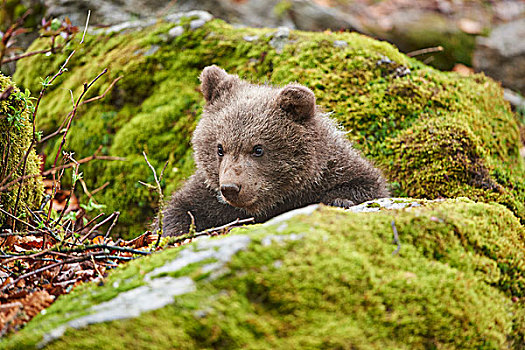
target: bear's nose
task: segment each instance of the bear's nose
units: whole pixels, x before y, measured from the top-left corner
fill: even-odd
[[[241,185],[239,185],[232,183],[227,183],[229,184],[225,184],[221,185],[221,192],[224,197],[229,200],[233,200],[237,198],[241,188]]]

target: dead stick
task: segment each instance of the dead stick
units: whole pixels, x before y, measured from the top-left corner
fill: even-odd
[[[54,251],[70,253],[77,252],[84,252],[91,249],[106,249],[112,251],[112,250],[131,253],[141,255],[150,255],[152,252],[139,250],[131,248],[111,245],[105,244],[90,244],[92,245],[87,245],[79,247],[73,248],[59,248]]]
[[[32,148],[36,142],[35,118],[42,98],[47,88],[58,76],[62,75],[65,71],[66,66],[71,58],[75,52],[75,50],[73,50],[59,70],[41,90],[38,98],[35,104],[35,108],[32,115],[33,133],[33,138],[31,143],[23,158],[18,162],[17,166],[13,168],[9,174],[0,182],[0,186],[3,186],[11,177],[23,162],[25,163],[29,155]],[[22,177],[26,175],[22,174]]]
[[[109,181],[106,182],[101,186],[91,192],[93,196],[94,194],[95,196],[95,194],[103,189],[109,185]],[[126,160],[124,157],[122,160]]]
[[[81,262],[87,260],[93,255],[99,254],[101,253],[93,253],[82,257],[71,259],[65,260],[58,263],[53,264],[45,266],[36,270],[34,270],[28,273],[21,275],[16,279],[12,282],[6,285],[0,289],[0,293],[19,282],[21,280],[34,275],[45,271],[65,264],[69,264],[77,262]]]
[[[122,77],[121,76],[117,78],[113,80],[113,81],[104,92],[103,94],[83,101],[81,105],[83,105],[94,101],[99,100],[105,97],[115,84],[115,83],[119,81]]]
[[[104,235],[104,239],[105,241],[108,237],[110,233],[114,226],[115,226],[120,214],[121,213],[117,211],[114,219],[111,225],[107,231],[105,237]]]
[[[143,150],[143,155],[146,162],[152,171],[153,173],[156,185],[156,188],[154,187],[159,196],[159,205],[158,230],[157,235],[158,233],[158,238],[155,245],[155,249],[159,246],[161,237],[161,233],[163,230],[163,214],[164,198],[162,190],[160,183],[161,180],[168,163],[168,160],[165,164],[161,172],[160,178],[157,177],[157,174],[155,169],[149,161],[147,155]],[[139,181],[140,184],[152,186],[143,182]]]
[[[407,56],[412,57],[429,53],[440,52],[444,50],[445,49],[441,46],[437,46],[437,47],[426,48],[418,50],[417,50],[407,53]]]
[[[253,223],[255,220],[254,216],[250,218],[242,219],[237,219],[232,222],[229,223],[219,227],[213,228],[208,229],[194,234],[192,235],[183,235],[176,237],[174,241],[169,243],[179,243],[185,240],[190,239],[191,239],[202,236],[207,236],[213,233],[221,231],[225,229],[249,223]]]
[[[9,63],[10,62],[17,61],[24,58],[30,57],[35,55],[42,54],[50,52],[54,52],[55,50],[59,50],[63,48],[63,45],[56,47],[52,47],[48,49],[41,50],[29,52],[16,56],[15,56],[8,58],[2,60],[1,64]]]
[[[73,120],[75,116],[79,106],[80,102],[89,89],[101,76],[105,74],[108,70],[106,67],[102,72],[97,75],[89,84],[85,83],[83,85],[83,90],[78,99],[75,106],[67,123],[66,129],[63,136],[58,148],[52,168],[55,168],[57,165],[59,155],[66,141],[67,135],[70,129]],[[56,187],[55,185],[56,181],[55,174],[53,174],[53,184],[52,195],[56,194]],[[50,206],[48,211],[46,223],[50,220],[52,206]]]
[[[86,32],[87,32],[89,22],[91,11],[92,10],[88,10],[88,12],[85,26],[82,38],[79,44],[83,44]]]
[[[116,213],[112,213],[112,214],[89,230],[80,240],[80,243],[83,243],[84,240],[88,238],[91,233],[95,230],[109,221],[115,214]]]
[[[393,230],[394,238],[393,243],[397,244],[397,247],[396,250],[391,254],[394,255],[398,254],[401,248],[401,244],[399,238],[397,230],[394,219],[393,221],[392,219],[391,224]]]
[[[37,228],[22,220],[18,218],[10,213],[6,211],[0,207],[0,211],[6,215],[7,215],[14,219],[19,221],[21,223],[29,227],[34,230],[37,230]]]

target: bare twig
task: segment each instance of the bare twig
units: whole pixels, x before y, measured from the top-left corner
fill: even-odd
[[[109,181],[106,182],[101,186],[92,191],[91,194],[94,195],[98,192],[103,189],[109,185]],[[124,160],[124,161],[127,159],[123,158],[119,160]]]
[[[43,137],[41,139],[38,143],[43,143],[59,134],[64,132],[64,127],[70,116],[73,111],[70,111],[65,118],[62,123],[54,132]],[[119,78],[115,78],[108,88],[106,89],[102,95],[96,96],[87,100],[83,101],[80,105],[83,105],[104,98],[112,87],[114,86],[116,82],[120,80],[123,77],[117,77]],[[75,104],[73,100],[73,109]]]
[[[412,57],[413,57],[429,53],[441,52],[445,49],[441,46],[436,46],[438,47],[433,47],[416,50],[411,52],[407,53],[407,56]]]
[[[82,105],[104,98],[107,94],[112,88],[122,77],[122,76],[115,78],[112,82],[104,92],[104,93],[98,96],[83,101],[81,105]]]
[[[423,61],[424,64],[428,64],[432,62],[432,60],[433,62],[435,58],[434,56],[430,56],[428,57],[424,60]]]
[[[80,103],[84,96],[92,85],[104,74],[108,71],[106,67],[102,72],[97,75],[90,83],[83,83],[83,90],[76,102],[75,106],[68,119],[67,125],[58,149],[52,168],[55,168],[57,165],[58,157],[61,152],[63,146],[64,146],[69,129],[78,109]],[[53,176],[53,181],[52,196],[54,196],[56,192],[56,178],[54,173]],[[51,205],[49,208],[46,222],[49,222],[50,218],[52,207]],[[88,22],[86,22],[86,30],[88,25]],[[73,49],[73,54],[75,51]]]
[[[109,221],[110,221],[116,214],[118,218],[118,215],[121,213],[115,212],[113,213],[99,223],[94,226],[80,239],[80,243],[82,243],[88,238],[90,234],[98,228],[103,225]]]
[[[42,225],[42,227],[43,228],[38,231],[37,232],[49,234],[56,242],[60,242],[60,238],[55,234],[55,232],[48,227],[44,225],[43,226],[43,222],[42,218],[26,206],[26,210],[31,214],[36,222],[40,225]],[[44,239],[42,243],[43,247],[45,245],[45,241],[46,235],[42,235]]]
[[[91,256],[95,256],[104,252],[97,252],[95,253],[90,253],[83,256],[70,259],[64,260],[55,264],[47,265],[43,267],[21,275],[11,283],[7,284],[0,289],[0,293],[4,291],[12,286],[16,285],[19,281],[31,276],[38,274],[42,272],[65,264],[69,264],[89,260]]]
[[[101,279],[102,277],[103,279],[103,276],[97,266],[97,265],[94,260],[95,260],[93,256],[91,256],[91,260],[94,268],[97,273]]]
[[[54,174],[58,171],[74,167],[76,163],[66,163],[68,164],[61,165],[54,168],[49,169],[39,174],[24,175],[0,187],[0,192],[4,192],[10,187],[18,183],[19,182],[39,176],[45,176]],[[94,154],[90,156],[79,160],[78,159],[78,164],[83,164],[89,162],[93,160],[114,160],[125,161],[127,158],[108,156],[101,156]],[[101,190],[103,188],[100,188],[92,192],[95,193]],[[107,185],[105,184],[101,187],[106,187]]]
[[[56,171],[66,168],[73,167],[75,163],[70,163],[66,165],[55,167],[46,171],[41,174],[24,175],[6,184],[7,180],[12,176],[15,171],[20,165],[23,160],[24,162],[30,152],[26,152],[24,158],[19,161],[18,165],[11,170],[10,174],[3,178],[0,184],[0,192],[4,191],[14,185],[27,179],[33,178],[41,175],[45,176],[56,173]],[[125,161],[126,159],[121,157],[105,156],[97,155],[98,149],[93,156],[87,157],[78,161],[81,164],[95,159],[102,160],[114,160]],[[54,133],[47,135],[38,142],[42,143],[50,139],[60,133],[63,129],[64,125],[69,118],[67,118],[66,118],[60,127]],[[81,104],[84,104],[88,101],[94,101],[102,98],[109,90],[120,78],[116,78],[104,93],[104,94],[85,101]],[[40,100],[43,94],[42,90],[36,105],[34,114],[35,115]],[[109,184],[108,183],[91,193],[94,194]],[[28,151],[35,145],[33,143],[28,149]],[[54,76],[51,80],[52,82],[55,78]],[[72,112],[67,115],[69,117]],[[34,115],[33,120],[34,121]]]
[[[7,176],[2,179],[0,186],[4,185],[19,167],[22,162],[23,162],[21,178],[24,178],[27,164],[27,159],[36,142],[36,130],[35,119],[39,104],[45,91],[49,85],[45,85],[41,90],[34,109],[32,117],[33,137],[31,142],[23,158],[18,162],[17,166],[13,167],[11,171]],[[59,76],[64,72],[67,64],[75,51],[73,50],[59,70],[51,79],[48,84],[50,84]],[[22,186],[24,180],[18,181],[21,182],[19,186],[13,212],[16,215],[17,210],[21,193]],[[13,222],[13,230],[14,228],[15,222]]]
[[[83,44],[86,32],[87,32],[89,22],[91,11],[92,10],[88,10],[88,12],[85,26],[82,38],[80,44]]]
[[[64,210],[61,211],[58,218],[55,221],[54,227],[55,226],[57,226],[60,222],[63,216],[66,212],[69,212],[68,207],[69,209],[69,204],[76,187],[76,181],[79,177],[79,168],[80,164],[72,157],[72,152],[71,154],[67,154],[68,159],[70,159],[74,165],[73,164],[74,172],[74,179],[75,179],[72,184],[72,188],[70,189],[69,194],[66,199],[66,201],[64,205]],[[50,208],[52,207],[51,205]]]
[[[94,222],[100,218],[100,217],[105,215],[105,213],[101,213],[99,214],[88,222],[89,223],[86,223],[83,228],[82,226],[82,230],[84,230],[88,227]]]
[[[126,158],[113,156],[102,156],[94,154],[90,156],[84,158],[77,161],[78,164],[83,164],[93,160],[100,160],[121,161],[126,161]],[[73,167],[75,166],[75,163],[67,163],[67,164],[46,170],[46,171],[42,172],[42,176],[45,176],[56,173],[57,171]]]
[[[48,250],[44,250],[39,252],[30,254],[10,254],[11,257],[3,261],[2,262],[3,265],[7,265],[9,262],[20,259],[35,259],[40,256],[42,255],[49,254],[49,252]]]
[[[8,99],[14,89],[14,87],[12,86],[8,86],[0,95],[0,101],[4,101],[4,100]]]
[[[76,262],[80,262],[89,259],[90,254],[89,256],[85,256],[78,258],[70,259],[66,260],[53,264],[44,266],[44,267],[37,269],[25,274],[20,275],[19,277],[12,282],[7,284],[0,289],[0,292],[2,292],[19,282],[19,281],[31,276],[64,264],[68,264]]]
[[[6,215],[7,215],[12,218],[29,227],[34,230],[38,230],[35,227],[24,221],[10,213],[6,211],[0,207],[0,212],[1,212]]]
[[[119,217],[120,213],[121,212],[117,212],[119,211],[115,212],[115,216],[113,221],[109,228],[108,229],[105,236],[104,237],[105,241],[107,239],[111,231],[115,225]]]
[[[168,164],[168,160],[165,164],[161,172],[160,177],[158,177],[155,168],[151,164],[148,159],[146,154],[143,150],[143,155],[146,162],[152,171],[155,179],[156,187],[141,181],[138,182],[142,184],[151,188],[155,189],[159,196],[158,203],[159,201],[158,218],[158,228],[157,232],[158,236],[155,246],[155,250],[159,245],[163,230],[163,215],[164,201],[164,197],[160,182],[162,179],[165,170]]]
[[[79,252],[84,252],[91,249],[103,249],[111,251],[117,251],[124,252],[141,255],[149,255],[152,253],[148,251],[144,251],[126,247],[122,247],[114,245],[102,244],[93,244],[89,245],[81,246],[73,248],[57,248],[56,251],[68,253]]]
[[[4,64],[20,60],[21,59],[29,57],[40,54],[46,54],[44,53],[54,52],[58,50],[60,50],[65,46],[63,45],[59,45],[61,46],[53,47],[46,49],[29,52],[15,56],[4,59],[1,62],[1,64]]]
[[[80,177],[79,181],[81,184],[82,188],[84,192],[88,197],[90,200],[95,201],[91,192],[88,190],[87,185],[83,179],[81,178]]]
[[[75,116],[79,106],[82,99],[89,89],[101,76],[105,74],[108,70],[106,67],[102,72],[97,75],[90,83],[83,83],[83,90],[76,102],[72,112],[71,112],[67,122],[66,129],[63,136],[57,152],[53,166],[54,169],[57,165],[56,165],[58,158],[58,156],[61,152],[62,148],[65,143],[67,134],[71,126],[71,124]]]
[[[174,237],[169,241],[169,244],[178,244],[183,242],[187,240],[191,240],[197,237],[203,236],[207,236],[215,234],[234,227],[241,225],[255,222],[255,218],[251,217],[252,218],[241,219],[237,219],[229,223],[219,227],[213,228],[208,229],[197,233],[192,234],[188,234]]]
[[[394,220],[391,221],[392,231],[393,229],[394,238],[393,243],[398,245],[397,246],[396,250],[391,254],[394,255],[398,254],[401,248],[401,244],[399,238],[397,229]]]
[[[6,31],[1,39],[3,44],[0,50],[0,62],[4,63],[3,58],[5,54],[8,47],[9,42],[12,36],[16,35],[15,31],[18,27],[22,26],[26,19],[33,11],[30,7],[24,14],[15,21]],[[3,7],[5,8],[6,5],[4,1]]]
[[[187,213],[191,220],[189,229],[188,234],[191,235],[195,234],[196,228],[195,219],[191,211],[188,211]]]

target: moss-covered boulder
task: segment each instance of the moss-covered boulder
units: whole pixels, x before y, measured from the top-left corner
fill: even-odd
[[[43,191],[43,186],[40,174],[40,159],[36,154],[34,148],[28,152],[33,140],[32,111],[33,106],[28,92],[21,92],[8,77],[0,75],[0,189],[0,207],[3,211],[0,211],[0,227],[12,222],[14,216],[24,215],[27,207],[33,208],[39,204],[42,199]],[[24,174],[27,178],[21,180]],[[4,211],[11,215],[5,214]]]
[[[389,203],[406,209],[380,210],[377,204],[366,206],[378,213],[356,213],[328,207],[309,207],[300,215],[285,219],[277,218],[267,224],[235,229],[231,234],[223,237],[200,239],[188,246],[170,249],[136,261],[114,271],[103,283],[83,285],[61,298],[43,314],[39,315],[21,331],[0,343],[1,349],[27,349],[46,345],[46,349],[174,349],[235,348],[260,349],[320,348],[364,349],[521,349],[525,344],[525,230],[513,213],[499,204],[475,203],[466,199],[433,202],[394,200]],[[400,248],[393,241],[393,227],[397,231]]]
[[[249,80],[281,84],[297,81],[311,88],[322,106],[348,130],[348,137],[386,173],[397,195],[430,198],[463,196],[482,201],[503,203],[523,220],[525,216],[525,165],[519,154],[518,124],[503,97],[500,85],[482,75],[464,77],[451,73],[440,72],[402,54],[390,44],[353,33],[314,33],[266,29],[234,28],[221,21],[170,15],[166,20],[130,23],[87,35],[84,44],[73,43],[64,53],[44,57],[40,56],[21,61],[14,79],[21,85],[35,91],[39,89],[40,79],[57,71],[72,49],[78,49],[69,64],[69,72],[59,77],[46,96],[40,109],[38,123],[45,132],[55,131],[71,107],[70,89],[76,94],[80,93],[83,82],[89,81],[105,68],[110,70],[91,90],[87,98],[102,94],[115,77],[123,77],[104,100],[82,106],[68,136],[67,149],[75,151],[78,157],[90,156],[102,144],[103,154],[126,157],[126,162],[93,162],[83,166],[84,177],[92,190],[109,182],[97,199],[108,206],[107,211],[121,211],[121,230],[137,233],[154,216],[154,193],[138,184],[139,180],[152,182],[153,178],[141,154],[146,151],[154,166],[160,169],[166,160],[170,160],[163,185],[168,195],[193,171],[190,143],[191,134],[199,117],[203,100],[198,89],[199,72],[207,65],[216,64]],[[44,47],[46,38],[33,43],[31,51]],[[49,143],[45,152],[56,151],[56,145]]]

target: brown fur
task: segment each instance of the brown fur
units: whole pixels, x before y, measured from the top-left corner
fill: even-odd
[[[346,207],[373,199],[388,196],[387,185],[380,172],[359,154],[344,137],[344,133],[324,114],[316,107],[314,94],[306,87],[296,84],[289,85],[284,88],[251,84],[227,73],[216,65],[204,69],[200,77],[202,91],[207,103],[192,140],[197,170],[179,191],[173,195],[164,213],[164,235],[177,235],[187,232],[191,221],[187,211],[193,213],[197,231],[225,224],[239,218],[255,217],[257,222],[262,222],[283,212],[314,203],[318,203]],[[264,154],[254,155],[254,146],[261,146]],[[222,145],[223,157],[218,154],[218,144]]]

